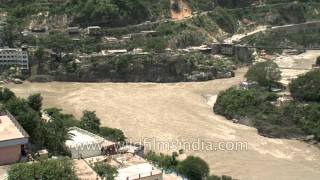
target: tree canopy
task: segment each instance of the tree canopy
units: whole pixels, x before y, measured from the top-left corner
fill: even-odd
[[[42,98],[40,93],[35,93],[37,94],[33,94],[29,96],[27,100],[28,100],[28,103],[31,108],[38,112],[40,112],[42,107],[42,102],[43,98]]]
[[[40,160],[40,162],[28,163],[21,163],[12,165],[9,170],[8,175],[8,180],[19,180],[26,179],[24,180],[39,179],[62,180],[77,180],[77,178],[74,172],[71,161],[67,159],[59,159],[57,160]]]
[[[100,120],[96,115],[95,111],[84,111],[80,123],[80,127],[93,133],[99,133],[100,131]]]
[[[251,67],[248,71],[246,75],[247,80],[250,81],[254,81],[258,83],[259,85],[267,87],[270,87],[275,84],[281,79],[281,72],[277,64],[271,61],[264,61],[266,62],[261,62],[257,63]]]
[[[97,173],[100,176],[106,179],[107,180],[114,180],[115,176],[116,177],[118,173],[117,168],[113,167],[110,165],[104,162],[98,162],[94,164],[93,168]]]
[[[100,129],[100,133],[99,133],[101,136],[114,141],[121,142],[125,141],[126,139],[126,138],[122,130],[113,128],[105,127],[101,127]]]
[[[209,176],[209,172],[210,172],[208,164],[203,160],[201,158],[192,156],[188,156],[185,160],[179,163],[177,167],[177,172],[190,180],[200,180],[205,178]]]
[[[316,61],[316,65],[319,66],[320,66],[320,56],[319,56]]]
[[[310,101],[315,101],[320,102],[320,70],[315,70],[310,72],[309,72],[304,75],[300,76],[296,79],[291,82],[289,86],[290,90],[291,93],[293,97],[299,100]]]

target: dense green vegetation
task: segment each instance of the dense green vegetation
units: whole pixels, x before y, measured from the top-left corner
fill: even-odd
[[[109,139],[113,141],[119,142],[123,142],[127,139],[123,132],[119,129],[106,127],[100,127],[100,128],[99,132],[100,131],[99,135],[105,138]]]
[[[309,72],[302,76],[300,76],[296,79],[291,82],[289,89],[290,87],[290,91],[293,97],[299,100],[307,101],[311,101],[320,102],[320,70],[316,70]]]
[[[212,55],[200,53],[179,53],[175,54],[169,53],[152,54],[154,53],[146,55],[134,55],[130,54],[104,57],[91,58],[87,60],[85,64],[77,67],[76,71],[72,72],[68,71],[66,67],[61,65],[56,71],[55,75],[55,80],[62,81],[98,82],[102,81],[121,82],[166,82],[189,81],[203,81],[222,77],[218,75],[221,74],[232,72],[232,65],[234,64],[230,58],[224,58],[222,59],[213,57]],[[193,74],[194,71],[205,72],[199,75]]]
[[[276,106],[275,104],[278,97],[277,95],[268,91],[268,88],[262,87],[258,87],[246,90],[236,88],[232,88],[220,93],[214,108],[214,112],[225,116],[229,119],[237,118],[239,122],[256,127],[260,134],[271,137],[300,138],[309,135],[313,135],[316,140],[320,140],[320,104],[315,102],[310,102],[306,103],[305,101],[317,101],[319,102],[317,98],[319,94],[319,71],[313,71],[293,81],[290,86],[293,97],[297,99],[290,101],[284,102]]]
[[[248,71],[246,75],[247,80],[251,82],[257,82],[260,86],[269,87],[275,86],[277,83],[281,78],[281,72],[277,64],[271,61],[268,61],[264,62],[260,62],[252,66]]]
[[[209,172],[210,172],[208,164],[203,160],[201,158],[192,156],[188,156],[187,158],[179,163],[177,167],[177,172],[190,180],[198,180],[206,178],[209,176]]]
[[[117,176],[118,172],[117,169],[108,164],[107,164],[104,162],[98,162],[93,165],[92,165],[95,172],[101,177],[106,179],[107,180],[115,180],[113,179]]]
[[[75,16],[75,23],[85,25],[89,25],[106,24],[110,26],[118,26],[131,24],[149,20],[151,15],[147,8],[142,2],[141,0],[133,0],[129,1],[123,0],[107,0],[109,1],[101,0],[72,0],[68,1],[59,7],[53,10],[57,11],[55,12],[67,13]]]
[[[59,159],[57,160],[41,160],[37,162],[31,163],[16,164],[11,166],[9,171],[8,174],[8,180],[21,180],[40,179],[61,180],[77,180],[77,178],[74,172],[71,161],[67,159]]]
[[[176,172],[180,175],[191,180],[201,180],[199,179],[208,180],[232,180],[232,178],[228,176],[221,176],[209,175],[210,171],[208,164],[202,159],[198,157],[190,156],[188,156],[185,160],[181,161],[178,161],[177,158],[180,155],[176,152],[173,152],[172,155],[158,154],[152,151],[149,151],[145,156],[146,159],[154,164],[159,167],[169,172]]]
[[[85,111],[84,110],[83,115],[80,121],[80,126],[81,128],[86,130],[95,134],[99,133],[100,129],[100,120],[96,115],[94,111]]]
[[[149,151],[145,156],[146,159],[151,162],[164,169],[165,170],[173,171],[176,170],[176,167],[178,163],[178,160],[176,159],[178,155],[177,153],[173,153],[172,155],[158,154],[152,151]]]
[[[65,141],[71,138],[72,134],[68,133],[68,128],[75,126],[84,128],[94,133],[98,133],[100,130],[100,120],[96,117],[95,112],[86,111],[85,110],[80,122],[73,116],[69,114],[64,114],[61,109],[53,108],[45,109],[44,112],[48,115],[49,119],[42,119],[42,98],[40,94],[34,94],[29,96],[27,100],[16,97],[13,92],[6,88],[1,88],[0,95],[1,110],[8,110],[17,120],[30,136],[31,143],[33,144],[33,150],[35,151],[39,149],[46,148],[48,149],[50,154],[55,155],[70,155],[65,146]],[[101,127],[101,135],[112,140],[119,141],[124,141],[126,138],[122,130],[105,127]]]
[[[214,111],[219,114],[223,115],[230,119],[235,118],[239,119],[241,123],[244,123],[256,127],[260,134],[271,137],[286,138],[291,138],[293,137],[300,138],[307,135],[314,135],[319,141],[320,133],[320,128],[319,123],[320,113],[319,104],[313,103],[306,104],[296,101],[285,103],[278,107],[273,105],[272,102],[274,102],[276,96],[268,92],[256,89],[247,90],[243,90],[232,88],[220,94],[214,107]]]
[[[214,14],[210,13],[215,19],[216,22],[219,26],[222,29],[226,32],[231,34],[235,34],[237,32],[238,28],[238,23],[236,18],[232,16],[232,15],[222,8],[217,8]]]
[[[316,61],[316,66],[320,66],[320,56],[319,56]]]

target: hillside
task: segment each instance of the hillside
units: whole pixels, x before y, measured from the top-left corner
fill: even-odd
[[[101,56],[105,52],[116,50],[131,54],[138,50],[140,54],[145,53],[152,57],[144,60],[157,58],[159,54],[171,60],[175,59],[172,55],[180,55],[194,47],[205,48],[212,43],[221,42],[235,34],[245,34],[261,26],[274,26],[305,22],[319,19],[320,5],[319,0],[283,1],[259,1],[255,0],[247,1],[239,1],[231,0],[223,1],[217,0],[207,1],[199,0],[195,1],[185,0],[134,0],[130,1],[122,0],[69,0],[65,1],[53,0],[27,0],[2,1],[0,7],[1,11],[7,12],[6,22],[0,35],[3,46],[16,47],[29,46],[31,70],[27,76],[41,75],[66,74],[65,69],[72,67],[72,71],[79,71],[82,66],[95,66],[78,60],[83,56],[92,57],[91,62],[95,62],[95,56]],[[243,62],[237,62],[235,56],[223,56],[213,59],[229,59],[234,67],[242,64]],[[107,60],[118,62],[120,56],[111,58],[107,56],[99,59],[98,65]],[[242,42],[259,43],[259,38],[255,35]],[[102,78],[94,76],[86,79],[92,81],[105,81],[111,77]],[[87,28],[91,26],[98,28],[97,32],[89,33]],[[160,79],[170,81],[169,74],[162,74]],[[139,63],[130,57],[134,67],[138,67]],[[176,76],[174,81],[186,81],[186,79]],[[57,78],[56,80],[74,79],[79,81],[79,78]],[[72,54],[71,58],[62,58],[67,54]],[[229,66],[228,62],[222,62],[222,66]],[[135,77],[139,81],[143,81],[144,77]],[[207,61],[211,60],[211,56],[205,56]],[[278,45],[286,39],[279,39]],[[126,77],[118,81],[127,81]],[[165,61],[157,64],[159,65],[167,62]],[[207,73],[201,69],[200,73]],[[114,76],[110,79],[119,79]],[[157,81],[155,78],[150,81]],[[245,62],[250,62],[249,58]],[[196,69],[189,72],[200,70]]]

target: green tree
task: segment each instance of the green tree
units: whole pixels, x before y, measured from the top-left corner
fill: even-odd
[[[269,61],[264,61],[266,62],[260,62],[252,66],[248,71],[246,75],[245,75],[248,81],[256,81],[259,85],[267,87],[270,87],[275,84],[281,79],[281,72],[277,64],[273,62]]]
[[[300,76],[296,79],[291,82],[289,86],[290,90],[291,93],[293,97],[299,100],[310,101],[315,101],[320,102],[320,70],[315,70],[310,72],[309,72],[304,75]]]
[[[34,144],[33,138],[35,137],[35,133],[37,130],[37,129],[39,126],[41,119],[38,112],[37,112],[31,108],[26,100],[18,98],[12,98],[5,103],[5,107],[17,120],[21,125],[27,132],[31,137],[31,140]]]
[[[108,139],[115,141],[122,142],[126,140],[126,136],[124,134],[122,130],[113,128],[105,127],[101,127],[100,130],[100,135]]]
[[[11,99],[11,98],[15,98],[16,97],[14,93],[9,89],[7,88],[3,88],[5,89],[1,89],[1,99],[0,100],[5,102]]]
[[[89,131],[93,133],[99,133],[100,129],[100,120],[96,115],[95,111],[84,111],[80,123],[81,128],[82,128]]]
[[[98,162],[94,164],[94,168],[93,168],[97,173],[100,176],[104,178],[106,178],[106,180],[114,180],[118,173],[117,168],[113,167],[110,165],[103,162]]]
[[[43,74],[44,72],[44,64],[45,66],[44,57],[44,49],[42,48],[38,48],[35,53],[34,56],[35,59],[38,65],[37,69],[37,73],[39,74]]]
[[[28,103],[30,107],[34,110],[38,112],[41,112],[42,104],[43,99],[40,93],[35,93],[37,94],[33,94],[29,96],[27,100],[28,100]]]
[[[236,33],[238,29],[238,23],[236,19],[224,9],[219,7],[217,8],[216,9],[217,14],[216,12],[214,15],[212,15],[216,22],[220,27],[222,29],[226,32],[232,34]]]
[[[28,180],[35,179],[66,180],[77,180],[77,178],[74,172],[71,160],[65,159],[52,160],[46,159],[48,160],[40,160],[39,162],[29,163],[21,163],[15,164],[11,166],[8,172],[8,180]]]
[[[65,142],[71,138],[73,134],[70,134],[68,129],[65,124],[64,119],[64,117],[56,111],[57,112],[48,112],[51,110],[46,110],[46,112],[50,117],[50,119],[46,125],[45,130],[46,130],[45,139],[45,145],[49,150],[51,152],[56,155],[63,154],[68,154],[68,153],[65,146]]]
[[[175,151],[171,156],[169,155],[165,155],[161,153],[159,154],[154,153],[156,152],[150,151],[146,154],[145,158],[153,163],[166,170],[176,170],[176,166],[178,165],[178,162],[176,158],[177,158],[178,155]]]
[[[277,99],[279,97],[272,93],[268,92],[257,89],[244,90],[235,88],[231,88],[227,90],[220,93],[215,104],[213,109],[215,113],[220,114],[225,116],[229,119],[236,118],[245,117],[256,114],[262,111],[258,108],[256,107],[269,107],[269,101],[273,101]]]
[[[80,123],[74,116],[70,114],[66,114],[62,113],[62,109],[56,108],[50,108],[45,110],[46,114],[48,114],[49,117],[58,117],[64,120],[62,120],[66,128],[67,126],[67,128],[74,127],[80,127]]]
[[[320,66],[320,56],[319,56],[316,61],[316,65],[319,66]]]
[[[209,175],[209,167],[207,163],[203,160],[201,158],[192,156],[188,156],[185,160],[179,163],[177,167],[177,172],[190,180],[201,180],[207,178]]]

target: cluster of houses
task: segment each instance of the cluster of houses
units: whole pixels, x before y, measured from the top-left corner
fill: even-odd
[[[143,158],[144,152],[144,147],[140,145],[130,144],[120,145],[116,142],[111,141],[77,127],[71,127],[68,132],[72,134],[72,138],[64,143],[71,153],[71,157],[77,177],[81,180],[93,180],[102,179],[93,169],[94,164],[98,162],[105,163],[117,168],[118,172],[116,180],[131,180],[135,179],[148,180],[163,180],[164,172],[151,164]],[[0,166],[13,164],[19,162],[24,162],[31,156],[26,153],[29,142],[29,136],[25,130],[20,125],[14,117],[8,112],[2,112],[0,115]],[[42,150],[37,153],[40,156],[48,156],[48,150]]]

